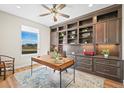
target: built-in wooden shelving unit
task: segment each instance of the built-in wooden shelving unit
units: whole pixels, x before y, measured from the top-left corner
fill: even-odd
[[[68,30],[67,33],[68,37],[67,35],[67,43],[70,44],[77,44],[77,29],[73,29],[75,30]]]
[[[109,57],[112,58],[121,59],[122,57],[122,5],[112,5],[112,6],[84,15],[66,22],[55,25],[51,27],[51,32],[53,36],[52,38],[51,44],[58,46],[59,51],[63,53],[63,48],[67,48],[66,45],[68,46],[68,49],[64,49],[65,51],[70,53],[75,52],[76,54],[80,53],[82,56],[82,53],[84,50],[90,53],[95,53],[95,56],[100,57],[101,57],[101,59],[95,58],[93,62],[92,58],[88,58],[79,56],[77,59],[77,64],[76,69],[79,70],[92,73],[98,75],[111,79],[121,81],[124,79],[122,74],[123,70],[122,72],[123,65],[120,65],[123,63],[116,60],[111,60],[108,58],[104,58],[103,55],[101,55],[102,50],[105,49],[109,49],[110,52]],[[55,39],[57,42],[57,44],[54,43]],[[57,36],[54,36],[55,32]]]
[[[56,32],[58,36],[57,37],[57,42],[59,43],[55,45],[62,47],[59,49],[62,49],[63,43],[64,41],[64,44],[73,45],[77,45],[88,46],[86,45],[90,46],[90,45],[94,47],[94,52],[95,50],[96,54],[99,54],[101,52],[98,52],[99,47],[97,46],[101,45],[105,45],[104,46],[109,44],[110,45],[116,45],[118,49],[116,50],[120,51],[120,52],[114,52],[119,54],[114,54],[117,55],[119,57],[121,57],[121,42],[120,40],[121,36],[120,33],[121,35],[121,20],[121,5],[115,5],[108,7],[104,9],[99,10],[79,17],[63,23],[55,25],[51,27],[51,32]],[[111,51],[113,51],[112,49]]]

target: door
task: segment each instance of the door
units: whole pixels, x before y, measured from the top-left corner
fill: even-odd
[[[97,23],[95,29],[95,39],[96,43],[106,43],[106,22],[99,22],[101,23]]]
[[[119,43],[119,20],[117,19],[113,19],[115,20],[109,20],[107,23],[107,43]]]

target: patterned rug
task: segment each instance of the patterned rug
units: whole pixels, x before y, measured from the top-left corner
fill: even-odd
[[[15,77],[17,81],[21,86],[21,88],[59,88],[59,72],[57,71],[54,72],[53,69],[48,68],[44,67],[39,67],[34,69],[33,70],[33,75],[31,76],[30,70],[25,71],[21,72],[15,74]],[[76,82],[71,82],[67,88],[103,88],[104,82],[105,79],[94,75],[89,74],[82,72],[76,70],[75,74]],[[70,80],[72,80],[73,76],[73,71],[72,69],[68,69],[68,72],[64,71],[62,73],[62,87],[65,87]]]

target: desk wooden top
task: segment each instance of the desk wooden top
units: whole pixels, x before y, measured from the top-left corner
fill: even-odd
[[[44,56],[36,57],[32,57],[31,60],[41,64],[44,65],[45,65],[56,70],[60,70],[58,71],[63,70],[73,65],[74,65],[74,60],[70,58],[61,58],[63,59],[58,62],[58,63],[54,61],[56,60],[50,57],[52,56],[48,55],[42,55]]]

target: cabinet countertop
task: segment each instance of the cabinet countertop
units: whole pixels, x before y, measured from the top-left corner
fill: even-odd
[[[102,55],[97,55],[91,56],[80,54],[66,54],[68,55],[77,56],[90,58],[96,58],[101,59],[112,60],[116,60],[120,61],[118,60],[122,61],[122,59],[118,57],[112,56],[108,56],[110,57],[106,58]]]

